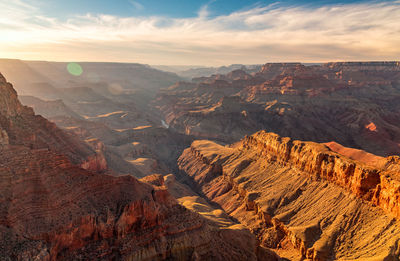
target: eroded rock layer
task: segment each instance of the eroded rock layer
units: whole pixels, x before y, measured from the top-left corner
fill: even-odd
[[[264,246],[274,249],[284,257],[293,246],[303,258],[315,260],[398,260],[400,253],[399,240],[400,236],[399,215],[399,157],[381,158],[372,165],[338,154],[322,144],[298,141],[261,131],[230,146],[222,146],[210,141],[196,141],[183,153],[178,162],[183,174],[187,174],[202,193],[211,200],[217,203],[228,213],[250,228]]]
[[[259,247],[254,236],[245,228],[223,227],[182,206],[168,191],[163,178],[151,177],[141,181],[129,175],[116,177],[103,173],[107,168],[103,153],[96,154],[73,137],[66,134],[44,118],[35,115],[32,109],[21,105],[12,86],[0,74],[0,260],[198,260],[267,260],[277,256]],[[93,148],[100,152],[102,144],[92,140]]]
[[[96,153],[88,146],[81,142],[76,138],[67,134],[62,131],[53,123],[38,115],[35,115],[32,108],[24,106],[20,103],[16,92],[11,84],[10,85],[0,73],[0,143],[4,143],[14,145],[21,145],[36,149],[44,148],[48,148],[52,150],[66,155],[75,163],[82,163],[90,156]]]
[[[236,260],[255,259],[256,241],[245,231],[228,229],[221,231],[196,214],[179,205],[162,184],[155,186],[143,183],[130,176],[116,177],[86,171],[71,164],[65,156],[55,154],[47,149],[31,150],[24,146],[0,146],[0,184],[1,188],[0,221],[0,254],[2,260],[74,260],[78,259],[105,260],[117,259],[132,260],[162,260],[170,258],[178,260],[200,259],[211,260],[231,257]],[[236,237],[247,236],[246,243],[237,244],[230,241]]]
[[[153,104],[161,113],[170,127],[177,131],[195,136],[199,138],[216,139],[226,142],[233,142],[262,129],[274,132],[282,136],[287,136],[302,140],[311,140],[317,142],[329,142],[333,140],[348,147],[359,148],[378,155],[387,156],[400,153],[400,124],[399,120],[400,76],[400,62],[345,62],[308,66],[298,63],[267,63],[257,72],[250,73],[242,70],[237,70],[225,75],[217,75],[195,79],[191,82],[180,82],[161,92]]]

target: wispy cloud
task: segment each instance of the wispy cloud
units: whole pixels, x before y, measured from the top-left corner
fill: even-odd
[[[131,3],[136,10],[144,10],[144,6],[140,3],[136,1],[130,0],[129,2]]]
[[[158,17],[121,17],[102,14],[88,14],[84,16],[75,16],[66,21],[61,21],[43,14],[38,9],[19,0],[13,4],[0,1],[0,57],[17,57],[25,59],[60,60],[77,60],[130,61],[154,64],[207,64],[211,65],[235,63],[261,63],[271,61],[318,61],[341,60],[390,60],[399,59],[400,51],[400,3],[392,1],[388,2],[373,2],[319,7],[263,6],[210,18],[207,4],[199,12],[198,17],[181,19]]]
[[[207,17],[209,14],[208,5],[203,5],[198,12],[198,17],[201,18],[207,18]]]
[[[209,1],[205,4],[201,6],[198,12],[198,16],[200,19],[204,19],[208,17],[210,15],[209,6],[211,4],[215,2],[217,0],[211,0]]]

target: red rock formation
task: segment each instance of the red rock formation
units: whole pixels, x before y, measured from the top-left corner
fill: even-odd
[[[399,193],[400,183],[398,179],[400,168],[398,157],[387,157],[378,167],[365,164],[334,152],[324,145],[311,142],[296,141],[261,131],[230,146],[223,146],[207,141],[196,141],[183,153],[178,162],[182,171],[191,177],[199,190],[211,200],[219,204],[227,212],[251,229],[265,247],[274,248],[282,256],[292,247],[299,250],[300,256],[314,260],[329,260],[336,259],[399,258],[397,239],[400,235],[399,223],[392,216],[399,218]],[[364,238],[357,238],[360,233]],[[380,209],[386,210],[385,214]]]
[[[180,206],[169,194],[165,188],[147,185],[130,176],[116,178],[85,171],[72,165],[67,158],[53,153],[47,150],[33,150],[18,146],[1,147],[0,171],[1,175],[0,181],[2,204],[0,205],[1,253],[2,258],[23,259],[44,258],[48,260],[70,260],[75,258],[108,260],[114,258],[149,260],[172,258],[179,260],[187,260],[196,255],[203,258],[220,258],[224,255],[216,252],[215,246],[228,247],[236,259],[255,258],[251,248],[247,253],[238,252],[221,238],[212,236],[215,232],[197,215]]]
[[[66,134],[42,118],[34,115],[31,109],[20,104],[11,85],[1,78],[0,100],[1,131],[0,158],[0,260],[167,260],[253,260],[265,253],[257,249],[255,238],[245,231],[231,229],[221,230],[199,215],[181,206],[169,193],[163,182],[156,183],[149,178],[142,182],[131,176],[115,177],[88,170],[99,170],[98,166],[104,165],[104,158],[95,157],[82,164],[88,171],[70,162],[69,158],[56,151],[66,145],[65,150],[74,160],[77,151]],[[29,140],[22,135],[27,133],[31,134]],[[243,236],[247,237],[244,242],[237,241]],[[46,130],[43,125],[50,127],[54,127]],[[33,128],[22,129],[29,125]],[[101,149],[101,145],[97,144],[97,149]]]
[[[247,148],[257,152],[260,156],[264,156],[271,160],[281,164],[289,164],[294,168],[313,176],[318,179],[322,178],[348,189],[358,196],[371,200],[373,194],[380,181],[380,170],[372,168],[344,157],[341,157],[335,153],[331,152],[327,147],[321,144],[303,142],[299,141],[293,141],[289,138],[282,138],[278,135],[262,131],[252,136],[247,137],[242,141],[243,148]]]
[[[207,77],[199,81],[188,83],[180,83],[178,87],[162,91],[154,104],[160,111],[171,128],[182,133],[189,133],[200,138],[218,139],[227,142],[234,142],[242,137],[263,129],[277,133],[282,136],[289,136],[297,139],[324,142],[334,140],[346,146],[359,148],[378,155],[386,156],[400,153],[400,142],[399,105],[397,101],[400,96],[400,68],[396,62],[368,63],[332,63],[320,65],[308,66],[297,63],[281,63],[265,64],[260,71],[251,75],[235,71],[230,74]],[[238,96],[242,98],[233,111],[231,106],[216,108],[224,97],[234,98]]]
[[[99,151],[95,154],[97,155],[89,156],[88,158],[85,162],[81,163],[80,167],[81,166],[84,169],[96,172],[100,172],[106,170],[108,167],[106,159],[102,151]]]
[[[89,147],[75,138],[66,134],[58,128],[57,128],[55,124],[48,121],[42,117],[34,114],[32,108],[24,106],[19,102],[16,91],[15,91],[10,83],[7,83],[3,76],[0,76],[0,127],[2,130],[3,136],[7,135],[9,144],[14,145],[22,145],[36,149],[47,148],[60,153],[67,155],[73,162],[77,163],[81,162],[94,153]]]

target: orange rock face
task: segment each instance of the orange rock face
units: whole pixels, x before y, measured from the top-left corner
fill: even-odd
[[[301,257],[316,260],[382,258],[399,258],[398,241],[400,235],[399,222],[392,217],[399,217],[399,183],[398,178],[400,167],[398,157],[381,158],[372,165],[352,159],[333,151],[323,144],[298,141],[262,131],[229,146],[222,146],[209,141],[195,141],[181,156],[178,163],[183,173],[191,177],[200,191],[211,200],[221,205],[224,210],[244,224],[257,236],[262,245],[274,249],[284,257],[292,248],[297,250]],[[357,237],[362,234],[362,238]]]
[[[320,144],[297,141],[293,141],[289,138],[283,138],[277,135],[270,133],[260,132],[252,136],[246,137],[243,141],[243,147],[248,149],[255,150],[262,156],[266,156],[267,158],[280,164],[289,164],[294,168],[313,176],[318,179],[322,178],[348,189],[358,196],[371,200],[372,197],[380,180],[379,170],[374,168],[369,167],[333,153],[326,147]]]

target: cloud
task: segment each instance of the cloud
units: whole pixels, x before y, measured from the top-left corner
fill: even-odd
[[[217,0],[211,0],[209,1],[205,4],[201,6],[198,12],[198,16],[200,19],[204,19],[208,17],[210,15],[209,6],[211,4],[215,2]]]
[[[204,5],[199,9],[198,13],[198,17],[201,18],[207,18],[207,17],[209,14],[208,5]]]
[[[311,62],[345,60],[394,60],[400,57],[400,3],[392,1],[334,5],[318,7],[284,6],[280,5],[260,6],[215,17],[209,17],[208,4],[199,11],[198,17],[188,18],[144,17],[121,17],[102,14],[88,14],[84,16],[76,16],[64,21],[43,14],[33,7],[28,11],[21,0],[16,4],[4,4],[0,1],[0,56],[44,60],[75,60],[139,62],[153,64],[194,64],[215,65],[235,63],[262,63],[272,61],[298,61]]]
[[[130,0],[129,2],[132,4],[135,9],[141,11],[139,10],[144,10],[144,6],[140,3],[136,1]]]

